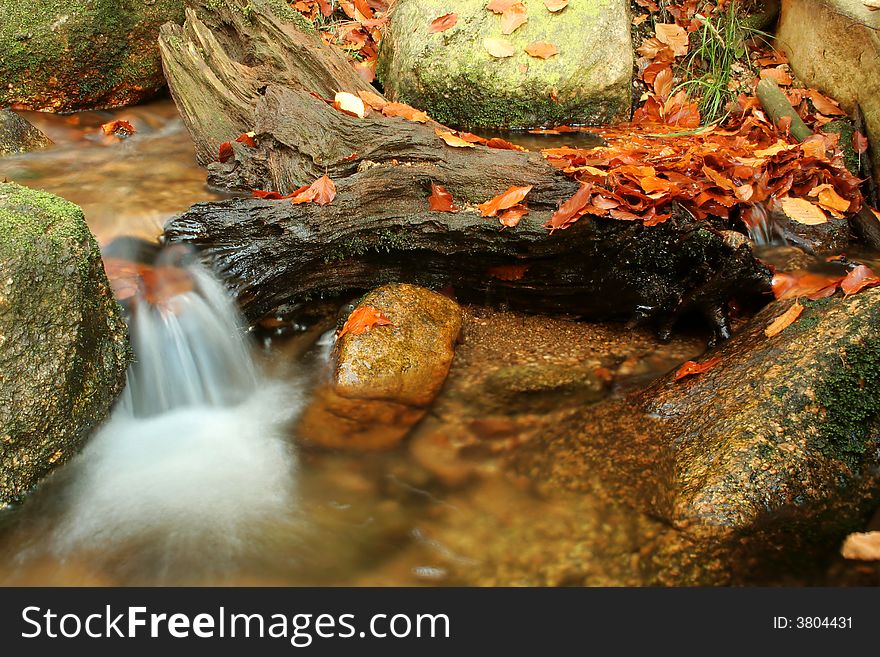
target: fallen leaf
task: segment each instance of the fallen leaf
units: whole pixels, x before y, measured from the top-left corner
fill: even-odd
[[[857,154],[861,154],[866,152],[868,147],[868,140],[866,136],[858,131],[854,131],[852,138],[852,143],[853,147]]]
[[[374,110],[382,112],[385,107],[389,105],[389,101],[385,100],[382,96],[369,91],[358,91],[358,96],[369,106]]]
[[[801,270],[793,272],[783,272],[774,274],[771,285],[774,296],[778,299],[796,298],[801,296],[805,296],[812,300],[829,296],[835,292],[839,284],[844,278],[846,274],[822,273]]]
[[[249,132],[241,134],[237,137],[235,141],[243,144],[251,148],[256,148],[256,143],[255,139],[256,133],[254,132]]]
[[[839,213],[848,212],[850,205],[850,201],[843,198],[837,193],[832,185],[828,184],[824,184],[814,187],[808,194],[808,196],[814,196],[818,197],[818,204],[822,207],[828,210]]]
[[[688,361],[681,366],[676,372],[674,380],[679,380],[689,376],[701,374],[709,370],[721,362],[721,358],[717,357],[706,360],[702,363],[698,363],[694,361]]]
[[[309,202],[313,202],[321,206],[327,205],[333,201],[336,195],[336,187],[330,178],[325,174],[307,187],[296,191],[291,199],[291,204],[299,204]]]
[[[532,186],[511,186],[504,192],[484,203],[478,205],[482,216],[487,217],[496,216],[499,211],[508,209],[521,202],[531,190]]]
[[[336,336],[337,340],[342,338],[345,334],[352,335],[360,335],[369,331],[375,327],[380,326],[393,326],[393,323],[380,311],[370,306],[358,306],[350,315]]]
[[[544,4],[548,11],[555,13],[560,11],[569,5],[569,0],[544,0]]]
[[[528,214],[529,210],[527,206],[523,204],[518,204],[506,210],[499,216],[499,220],[502,226],[513,228],[519,224],[522,218]]]
[[[778,85],[783,86],[788,86],[792,84],[793,80],[791,76],[784,68],[783,65],[772,68],[765,68],[760,71],[760,79],[770,78],[777,82]]]
[[[827,223],[828,219],[823,210],[806,199],[791,197],[781,199],[780,204],[785,215],[794,221],[806,225],[816,225]]]
[[[867,287],[872,287],[880,284],[880,278],[868,267],[864,265],[858,265],[850,271],[840,284],[842,290],[846,296],[855,294]]]
[[[282,195],[280,192],[257,190],[253,190],[252,193],[253,197],[266,200],[278,200],[291,198],[295,195],[293,194]]]
[[[872,561],[880,560],[880,531],[870,531],[872,532],[852,533],[847,536],[841,549],[841,555],[846,559]],[[874,10],[880,9],[880,2],[877,2],[875,7],[868,7]]]
[[[401,117],[408,120],[420,123],[425,123],[429,118],[427,113],[416,109],[404,103],[394,102],[388,102],[381,109],[382,114],[388,117]]]
[[[218,161],[222,163],[226,162],[234,156],[234,151],[231,143],[227,141],[220,144],[218,152]]]
[[[562,229],[566,228],[577,220],[580,216],[583,209],[587,206],[590,201],[592,189],[592,185],[588,184],[582,184],[580,188],[567,200],[561,204],[546,225],[550,230]]]
[[[513,5],[518,3],[520,0],[492,0],[487,4],[487,9],[497,14],[501,14]]]
[[[101,125],[101,129],[105,135],[114,135],[122,139],[134,134],[136,130],[130,122],[123,120],[115,120]]]
[[[546,59],[558,54],[558,50],[554,44],[547,42],[533,42],[525,47],[525,52],[531,56],[537,58]]]
[[[670,24],[658,23],[655,27],[656,38],[661,42],[669,46],[672,50],[675,56],[682,56],[688,53],[688,34],[685,29],[676,24]]]
[[[456,24],[458,16],[454,13],[448,13],[433,20],[430,24],[428,32],[431,33],[439,33],[448,30]]]
[[[459,147],[474,148],[475,144],[459,137],[451,132],[435,129],[435,134],[443,140],[448,146]]]
[[[653,84],[654,91],[659,97],[664,98],[668,97],[672,90],[673,86],[673,75],[671,67],[667,65],[658,71],[654,77]]]
[[[486,38],[483,42],[484,48],[492,57],[499,58],[506,58],[514,55],[515,51],[514,47],[509,41],[498,38]]]
[[[494,137],[486,141],[486,146],[490,148],[528,152],[528,149],[522,146],[510,142],[501,138]]]
[[[451,212],[457,212],[458,208],[453,203],[453,199],[452,194],[443,187],[432,182],[431,187],[432,191],[428,199],[430,209],[434,211]]]
[[[334,97],[333,107],[337,109],[359,118],[364,118],[366,113],[366,107],[363,99],[353,94],[346,92],[337,92]]]
[[[528,21],[528,11],[525,5],[520,2],[518,2],[509,6],[501,15],[501,28],[502,34],[509,35],[511,34]]]
[[[837,102],[825,96],[816,90],[812,89],[808,91],[808,96],[812,102],[817,111],[823,114],[831,116],[843,116],[847,114],[839,107]]]
[[[500,265],[489,268],[488,272],[490,276],[505,281],[517,281],[522,279],[531,265],[529,264],[511,264],[507,265]]]
[[[802,313],[804,308],[797,299],[789,308],[770,323],[767,327],[764,332],[767,337],[772,337],[780,333],[798,319]]]

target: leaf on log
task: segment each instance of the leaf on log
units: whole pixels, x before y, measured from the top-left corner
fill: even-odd
[[[772,337],[780,333],[798,319],[803,312],[804,308],[799,301],[795,301],[786,311],[772,321],[767,327],[764,332],[767,337]]]
[[[571,225],[580,217],[587,206],[590,202],[592,189],[592,185],[588,183],[582,184],[572,197],[565,201],[557,210],[546,225],[550,230],[564,229]]]
[[[448,145],[453,147],[468,148],[474,148],[475,144],[456,135],[451,132],[438,129],[435,129],[435,134],[443,140]]]
[[[484,203],[478,205],[482,216],[487,217],[496,216],[499,211],[508,209],[520,203],[532,189],[531,185],[527,186],[511,186],[506,191]]]
[[[520,223],[521,219],[529,213],[528,207],[524,204],[518,204],[506,210],[499,216],[499,220],[502,226],[511,228],[515,227]]]
[[[366,106],[364,100],[360,97],[347,92],[337,92],[334,97],[333,106],[334,108],[352,116],[359,118],[364,118],[366,114]]]
[[[843,198],[837,193],[832,185],[826,183],[814,187],[807,195],[813,197],[818,197],[818,205],[836,214],[847,212],[850,207],[850,201]]]
[[[828,219],[823,210],[806,199],[791,197],[785,197],[780,202],[782,209],[786,216],[796,222],[806,225],[816,225],[827,223]]]
[[[694,361],[688,361],[681,366],[676,372],[674,379],[677,381],[689,376],[699,375],[709,370],[721,362],[721,358],[716,357],[707,360],[702,363],[698,363]]]
[[[218,162],[225,163],[234,156],[234,151],[231,143],[227,141],[220,144],[218,151]]]
[[[235,142],[241,143],[250,148],[256,148],[257,145],[255,140],[256,132],[248,132],[240,135],[236,138]]]
[[[328,176],[324,175],[307,187],[296,191],[291,199],[291,204],[298,204],[312,202],[320,206],[325,206],[332,202],[336,195],[336,188],[333,182]]]
[[[388,102],[381,109],[382,114],[388,117],[401,117],[405,119],[419,123],[424,123],[428,121],[429,117],[425,112],[418,110],[407,104],[396,102]]]
[[[458,212],[458,207],[454,206],[452,194],[443,187],[432,182],[431,187],[432,192],[428,199],[430,209],[434,211],[449,212]]]

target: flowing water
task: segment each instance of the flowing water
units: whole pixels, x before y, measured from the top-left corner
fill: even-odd
[[[185,251],[172,247],[151,256],[160,290],[143,290],[125,299],[136,359],[129,371],[126,389],[109,419],[74,460],[54,472],[22,505],[0,512],[0,584],[38,585],[139,584],[577,584],[630,585],[657,582],[655,557],[677,539],[666,525],[633,509],[651,463],[650,421],[621,412],[612,400],[605,410],[585,410],[562,393],[543,408],[500,408],[484,399],[485,376],[500,367],[574,367],[588,361],[617,368],[620,389],[640,384],[701,352],[706,336],[685,334],[662,346],[650,333],[473,307],[466,308],[465,335],[443,395],[415,433],[397,449],[381,453],[318,450],[300,442],[295,420],[326,373],[337,306],[330,304],[309,324],[259,343],[245,332],[221,285]],[[45,151],[0,160],[0,177],[50,191],[79,203],[103,247],[121,235],[155,239],[165,220],[196,202],[220,198],[204,186],[205,172],[195,165],[192,146],[170,100],[115,112],[90,112],[67,117],[25,114],[58,144]],[[534,458],[545,453],[544,438],[562,433],[588,451],[578,494],[562,492],[553,477],[575,461],[564,454],[552,468]],[[138,131],[126,140],[103,136],[98,126],[115,117],[131,121]],[[634,458],[619,453],[627,442],[646,452]]]

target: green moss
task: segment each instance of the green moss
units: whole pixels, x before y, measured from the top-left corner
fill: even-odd
[[[852,464],[867,450],[870,423],[880,416],[880,341],[872,340],[858,345],[850,346],[835,364],[830,373],[817,387],[817,400],[825,409],[825,417],[820,426],[819,449],[825,454]]]
[[[860,169],[860,163],[858,154],[853,147],[852,140],[855,131],[851,120],[845,119],[840,119],[826,124],[822,129],[823,132],[830,134],[837,134],[840,136],[839,145],[843,152],[845,166],[853,175],[859,175]]]

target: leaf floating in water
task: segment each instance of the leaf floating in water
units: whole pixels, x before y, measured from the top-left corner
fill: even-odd
[[[430,24],[429,29],[429,33],[439,33],[448,30],[456,24],[458,16],[454,13],[448,13],[433,20]]]
[[[803,312],[804,308],[799,301],[795,301],[786,311],[771,322],[765,330],[766,337],[772,337],[780,333],[798,319]]]
[[[337,334],[337,340],[347,334],[352,335],[359,335],[368,332],[373,328],[377,326],[393,326],[393,323],[380,311],[370,306],[359,306],[350,315],[343,326]]]
[[[521,202],[531,190],[533,186],[510,186],[506,191],[484,203],[478,205],[483,217],[496,216],[499,211],[511,208]]]
[[[229,160],[234,156],[234,150],[231,143],[227,141],[220,144],[218,154],[218,162],[225,163]]]
[[[459,210],[453,203],[453,199],[452,194],[443,187],[432,182],[431,187],[432,191],[428,199],[430,209],[434,211],[451,212],[453,213]]]
[[[105,135],[114,135],[121,139],[125,138],[137,132],[136,130],[130,122],[123,120],[115,120],[101,125],[101,129]]]
[[[679,380],[689,376],[699,375],[709,370],[721,362],[721,358],[716,357],[707,360],[702,363],[698,363],[694,361],[688,361],[681,366],[677,371],[673,380]]]

